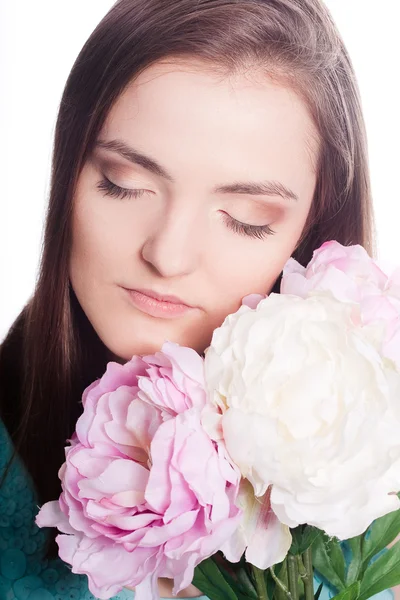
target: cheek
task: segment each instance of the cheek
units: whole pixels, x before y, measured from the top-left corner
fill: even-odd
[[[71,269],[76,279],[79,275],[87,277],[90,271],[97,270],[103,261],[103,256],[107,255],[106,244],[107,231],[103,227],[102,222],[98,219],[96,215],[87,210],[83,210],[81,206],[77,205],[73,220],[72,242],[71,255]]]
[[[76,277],[85,272],[86,276],[98,277],[103,280],[117,275],[128,259],[132,260],[133,240],[138,240],[136,228],[133,223],[126,219],[121,218],[119,211],[104,205],[104,201],[98,198],[92,198],[88,194],[82,202],[77,201],[74,212],[71,257],[71,270],[75,272]]]
[[[283,227],[277,228],[277,233],[262,240],[247,238],[241,240],[233,239],[229,244],[225,244],[224,252],[215,253],[214,262],[214,276],[219,289],[225,289],[225,297],[238,299],[250,293],[268,293],[294,250],[299,236],[296,232]]]
[[[215,303],[211,321],[214,328],[220,325],[227,314],[235,312],[240,308],[243,297],[252,293],[269,294],[287,261],[294,252],[306,221],[307,211],[290,214],[273,228],[277,233],[262,240],[232,237],[224,243],[223,251],[214,248],[213,267],[213,279],[215,287],[218,291],[218,297],[219,301]]]

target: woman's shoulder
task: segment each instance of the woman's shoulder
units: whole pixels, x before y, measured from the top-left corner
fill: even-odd
[[[82,600],[95,600],[95,596],[90,593],[86,576],[73,574],[69,566],[59,558],[48,559],[43,556],[48,533],[48,528],[39,528],[34,521],[39,508],[34,487],[20,459],[16,455],[0,488],[0,598],[14,598],[18,600],[65,600],[69,599]],[[0,420],[0,482],[14,450],[13,444],[4,422]],[[122,600],[133,599],[133,594],[123,590],[115,599]]]
[[[35,492],[31,479],[18,454],[14,452],[15,448],[11,437],[4,422],[0,417],[0,499],[9,498],[15,499],[21,491],[24,491],[24,495],[30,497],[32,501],[35,499]],[[3,514],[0,509],[0,515]]]

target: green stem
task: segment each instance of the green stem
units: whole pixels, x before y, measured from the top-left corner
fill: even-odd
[[[299,576],[296,557],[290,554],[289,553],[288,557],[288,573],[289,587],[293,600],[299,600],[298,585],[298,574]]]
[[[252,564],[252,568],[254,576],[256,586],[256,590],[258,595],[258,600],[269,600],[267,592],[267,589],[264,575],[264,571],[260,569],[253,565]]]
[[[314,593],[313,578],[314,580],[312,561],[312,552],[311,546],[303,553],[304,565],[307,575],[305,579],[304,577],[305,600],[314,600]]]
[[[307,572],[304,566],[301,555],[296,555],[298,566],[299,575],[303,581],[307,578]]]
[[[272,577],[278,587],[285,593],[289,600],[293,600],[291,594],[289,590],[285,585],[276,575],[273,567],[272,565],[269,569]]]

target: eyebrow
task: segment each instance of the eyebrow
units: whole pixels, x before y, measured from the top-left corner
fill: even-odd
[[[117,139],[108,141],[99,139],[95,142],[94,147],[99,147],[118,154],[132,163],[140,166],[154,174],[172,183],[176,182],[171,175],[157,161],[123,142]],[[287,200],[291,200],[298,201],[298,195],[282,183],[277,181],[266,181],[262,182],[236,182],[219,186],[213,189],[214,193],[233,194],[260,195],[279,196]]]

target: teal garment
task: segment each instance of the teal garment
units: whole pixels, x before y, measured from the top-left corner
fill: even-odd
[[[31,479],[20,459],[15,459],[4,483],[0,490],[0,600],[94,600],[95,596],[89,592],[87,576],[73,574],[70,567],[59,558],[48,560],[43,558],[43,548],[48,530],[39,528],[33,521],[39,509]],[[12,443],[4,424],[0,421],[0,478],[12,453]],[[112,598],[116,600],[132,600],[136,594],[128,590],[123,590]],[[328,600],[335,594],[325,582],[320,599]],[[394,594],[390,589],[373,597],[382,600],[393,600]],[[315,574],[314,585],[316,591],[322,580]],[[196,600],[210,600],[205,596],[200,596]]]

